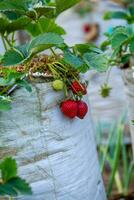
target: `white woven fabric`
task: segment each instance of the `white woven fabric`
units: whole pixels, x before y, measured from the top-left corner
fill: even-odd
[[[134,73],[133,75],[134,69],[133,71],[130,67],[130,69],[123,70],[122,73],[125,86],[126,94],[127,98],[128,112],[129,116],[130,128],[132,143],[133,149],[133,156],[134,154],[134,126],[132,122],[133,119],[134,121],[134,104],[133,106],[134,102]],[[134,61],[134,60],[131,60],[131,64],[133,67]]]
[[[8,155],[14,156],[16,158],[19,165],[19,174],[28,181],[31,185],[34,193],[32,197],[21,197],[16,199],[31,200],[106,200],[103,184],[100,173],[95,144],[94,137],[93,123],[90,117],[90,112],[84,120],[77,119],[71,120],[63,116],[59,108],[58,103],[62,98],[62,93],[57,93],[52,90],[51,83],[41,83],[39,84],[34,84],[32,93],[29,93],[23,89],[16,90],[13,97],[14,101],[12,111],[1,113],[0,122],[0,149],[1,147],[0,156],[2,158]]]

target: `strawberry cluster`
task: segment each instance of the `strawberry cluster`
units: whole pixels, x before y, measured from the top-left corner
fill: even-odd
[[[81,119],[83,119],[86,115],[88,111],[88,107],[86,103],[85,102],[80,100],[81,101],[77,101],[69,99],[70,100],[67,100],[63,102],[62,102],[61,106],[61,110],[65,116],[66,116],[73,119],[73,118],[77,117]]]
[[[86,103],[83,101],[81,99],[82,96],[87,94],[87,90],[85,85],[81,83],[80,83],[77,81],[73,81],[70,88],[73,93],[76,97],[75,101],[74,99],[70,99],[66,100],[61,103],[61,110],[64,115],[72,119],[76,117],[81,118],[79,119],[84,119],[84,118],[86,115],[88,111],[88,107]],[[79,100],[76,98],[80,97],[80,100]]]
[[[69,97],[61,103],[61,107],[60,107],[63,114],[68,117],[72,119],[76,117],[81,118],[79,119],[84,119],[88,111],[88,107],[86,103],[85,102],[81,100],[83,96],[87,94],[87,90],[85,84],[81,83],[80,82],[75,80],[76,81],[71,82],[71,86],[70,84],[67,88],[72,93],[71,97]],[[66,84],[61,80],[54,80],[52,86],[55,91],[59,91],[64,89]]]

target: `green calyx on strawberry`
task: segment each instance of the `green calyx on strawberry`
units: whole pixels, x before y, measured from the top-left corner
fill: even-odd
[[[88,107],[86,103],[83,101],[77,101],[73,100],[69,99],[71,100],[66,100],[63,102],[62,102],[61,106],[61,110],[64,115],[68,117],[73,119],[74,118],[77,116],[78,118],[83,119],[84,119],[84,118],[86,115],[88,111]]]
[[[110,95],[110,93],[112,89],[107,83],[105,83],[101,86],[100,93],[103,98],[109,97]]]
[[[86,95],[87,94],[87,90],[85,84],[81,83],[80,83],[77,81],[73,81],[71,85],[71,90],[72,90],[74,94],[79,95]]]
[[[56,80],[54,81],[53,81],[52,85],[54,90],[59,91],[63,90],[64,86],[64,82],[61,80]]]

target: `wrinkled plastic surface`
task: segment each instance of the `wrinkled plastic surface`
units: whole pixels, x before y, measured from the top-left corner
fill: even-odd
[[[34,193],[32,197],[23,196],[16,199],[31,200],[106,200],[103,184],[100,173],[95,144],[94,137],[93,123],[90,117],[90,108],[88,114],[84,120],[77,119],[71,120],[63,116],[58,105],[64,95],[61,93],[57,93],[52,90],[51,83],[41,83],[39,84],[33,84],[33,88],[32,93],[28,93],[25,89],[19,89],[14,92],[13,99],[13,107],[11,111],[2,113],[0,119],[0,149],[1,147],[0,156],[1,159],[8,155],[14,156],[16,158],[19,165],[19,174],[28,181],[31,185]]]
[[[133,119],[134,121],[134,69],[128,68],[130,69],[123,70],[122,73],[123,78],[125,86],[126,93],[127,99],[128,112],[129,116],[130,129],[132,142],[133,152],[133,156],[134,154],[134,126],[132,122]],[[134,64],[134,59],[132,59],[131,62],[131,66],[133,66]]]

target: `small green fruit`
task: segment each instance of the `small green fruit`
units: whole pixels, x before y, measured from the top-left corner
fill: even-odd
[[[110,95],[110,93],[112,89],[107,83],[104,83],[101,87],[100,93],[103,98],[109,97]]]
[[[55,80],[55,82],[54,80],[52,85],[54,90],[59,91],[63,90],[64,85],[63,81],[59,80]]]

